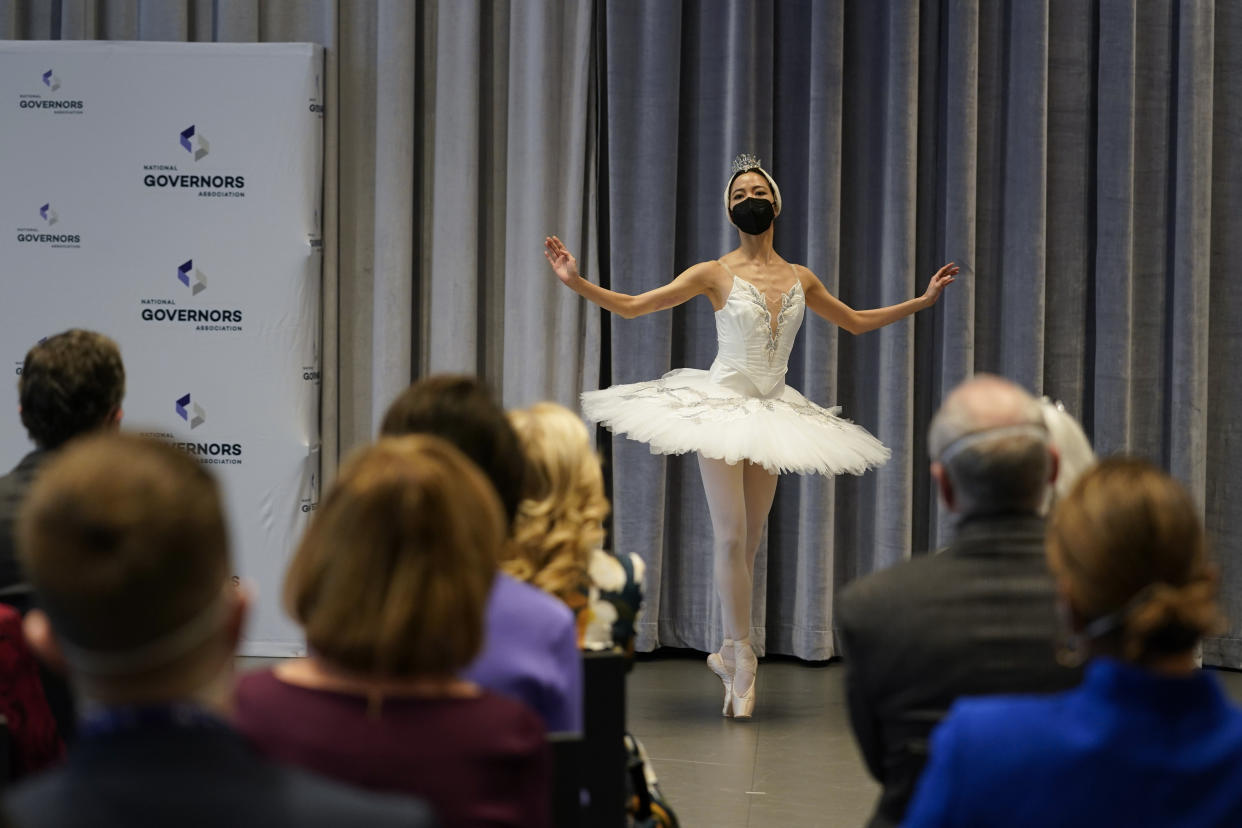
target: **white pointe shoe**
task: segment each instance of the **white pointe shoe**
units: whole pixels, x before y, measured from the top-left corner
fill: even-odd
[[[733,718],[743,718],[747,719],[752,717],[756,699],[757,667],[757,659],[748,640],[733,642],[735,668],[734,673],[734,687],[738,675],[750,674],[751,680],[745,692],[740,694],[731,688],[731,713]]]
[[[722,715],[728,717],[732,716],[732,701],[733,667],[732,660],[733,652],[731,640],[726,639],[720,652],[709,654],[706,661],[709,669],[720,678],[724,687],[724,698]]]

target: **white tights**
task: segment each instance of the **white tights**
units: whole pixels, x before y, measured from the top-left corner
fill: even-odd
[[[754,568],[755,558],[774,497],[778,476],[759,465],[744,461],[731,465],[722,460],[706,458],[699,454],[699,464],[713,529],[714,578],[721,602],[725,639],[749,642]]]

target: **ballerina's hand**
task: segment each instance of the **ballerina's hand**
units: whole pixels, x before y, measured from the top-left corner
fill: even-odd
[[[545,255],[560,281],[568,285],[580,276],[575,258],[557,236],[545,237]]]
[[[955,281],[955,276],[961,269],[951,262],[944,265],[934,274],[929,283],[923,298],[927,301],[927,306],[935,305],[944,287]]]

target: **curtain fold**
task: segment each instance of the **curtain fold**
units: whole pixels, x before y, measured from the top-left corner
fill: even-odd
[[[609,4],[603,5],[602,37],[606,56],[601,87],[602,109],[610,116],[599,126],[609,151],[601,162],[607,187],[600,196],[608,206],[607,244],[600,253],[606,260],[609,288],[637,294],[662,285],[677,268],[679,228],[687,219],[678,208],[680,160],[676,137],[682,104],[682,2],[642,0],[625,9]],[[685,474],[696,474],[683,458],[668,459],[650,454],[645,447],[627,440],[612,440],[613,545],[619,550],[637,551],[646,561],[648,585],[644,614],[639,624],[640,648],[649,649],[659,640],[655,629],[662,623],[719,623],[719,609],[713,597],[710,568],[693,567],[690,560],[666,561],[662,553],[673,504],[665,501],[671,491],[679,498],[694,499]],[[685,309],[628,320],[610,319],[611,382],[621,384],[658,376],[674,367],[674,325],[686,313]],[[691,529],[705,539],[710,529],[700,512],[689,512],[697,523]],[[642,244],[632,243],[635,230],[642,234]]]
[[[407,4],[381,4],[377,18],[377,52],[387,56],[383,71],[377,74],[375,86],[375,184],[374,203],[386,208],[377,214],[373,227],[374,285],[372,296],[371,364],[372,370],[369,398],[379,403],[372,408],[372,433],[377,433],[384,410],[382,401],[394,399],[409,383],[413,372],[412,358],[413,312],[414,198],[415,112],[410,80],[415,77],[417,46],[414,8]]]
[[[939,545],[952,529],[929,484],[924,431],[947,391],[975,371],[995,371],[1067,403],[1103,453],[1132,452],[1151,458],[1182,478],[1204,507],[1232,627],[1204,647],[1206,662],[1242,667],[1242,512],[1242,393],[1233,368],[1242,361],[1242,170],[1235,147],[1242,127],[1242,9],[1210,0],[776,0],[528,0],[358,0],[15,0],[0,5],[0,38],[316,42],[326,45],[323,433],[325,473],[330,477],[339,454],[369,439],[387,403],[411,378],[435,371],[479,372],[511,407],[547,397],[573,406],[580,390],[656,377],[674,367],[707,367],[715,351],[714,322],[706,301],[630,321],[606,317],[558,285],[539,252],[544,235],[561,235],[588,276],[625,293],[653,289],[693,263],[721,256],[737,243],[720,201],[731,158],[741,150],[758,154],[785,195],[775,243],[785,258],[808,265],[835,295],[862,308],[917,296],[938,264],[955,259],[963,271],[934,310],[859,338],[809,318],[794,350],[788,381],[818,403],[837,405],[894,449],[889,465],[862,477],[782,479],[757,566],[753,623],[761,649],[815,659],[834,656],[833,599],[847,580]],[[715,647],[720,634],[705,500],[693,457],[653,457],[643,445],[605,436],[615,547],[647,558],[649,587],[639,646]]]
[[[505,244],[493,270],[503,287],[493,320],[502,324],[503,336],[487,335],[502,349],[496,356],[503,373],[503,397],[509,406],[524,406],[548,397],[574,409],[582,387],[598,385],[600,357],[599,312],[565,289],[551,273],[541,249],[544,236],[558,234],[578,256],[581,271],[596,277],[599,260],[595,205],[598,200],[595,147],[594,7],[589,3],[565,0],[559,3],[516,3],[511,11],[507,161],[500,171],[507,180],[506,197],[497,204],[496,222],[503,222]]]
[[[481,307],[489,243],[494,240],[495,223],[478,226],[495,200],[504,200],[504,179],[492,176],[489,161],[499,155],[503,157],[506,101],[503,87],[498,91],[490,84],[497,60],[504,61],[506,41],[496,37],[491,18],[479,2],[444,3],[432,12],[433,73],[423,79],[435,85],[425,93],[434,99],[433,108],[424,112],[421,127],[429,156],[429,178],[418,185],[424,208],[423,241],[429,257],[428,268],[419,274],[427,328],[421,367],[430,372],[478,373],[486,341],[476,309]]]
[[[1204,663],[1242,667],[1242,568],[1237,562],[1242,546],[1242,526],[1237,505],[1242,501],[1242,481],[1237,472],[1242,466],[1242,383],[1237,382],[1237,366],[1242,365],[1242,336],[1238,336],[1238,320],[1242,305],[1242,279],[1238,279],[1242,250],[1242,154],[1235,151],[1242,132],[1242,59],[1242,4],[1222,3],[1215,6],[1212,71],[1213,80],[1208,271],[1210,275],[1207,320],[1200,320],[1208,329],[1205,472],[1207,529],[1221,573],[1221,591],[1230,621],[1227,633],[1204,644]]]
[[[1092,4],[1075,0],[1055,0],[1050,4],[1048,29],[1046,234],[1045,247],[1043,360],[1044,390],[1064,403],[1070,411],[1084,418],[1088,407],[1089,367],[1091,335],[1089,305],[1094,277],[1092,250],[1095,239],[1096,190],[1089,172],[1092,167],[1096,137],[1096,69],[1099,32]]]
[[[1166,462],[1171,472],[1189,485],[1197,501],[1203,504],[1206,492],[1207,411],[1210,277],[1213,104],[1214,17],[1210,3],[1182,4],[1177,13],[1172,85],[1170,188],[1171,251],[1166,265],[1170,308],[1169,361],[1167,389]]]

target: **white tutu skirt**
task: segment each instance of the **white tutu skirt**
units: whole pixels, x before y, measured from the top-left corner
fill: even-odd
[[[616,433],[649,445],[652,454],[679,454],[694,452],[732,464],[745,459],[761,465],[771,472],[834,475],[843,473],[860,474],[887,461],[892,452],[863,428],[838,416],[839,408],[829,410],[817,405],[786,385],[781,392],[767,398],[743,395],[710,379],[708,370],[678,369],[656,380],[615,386],[581,394],[584,416]]]

